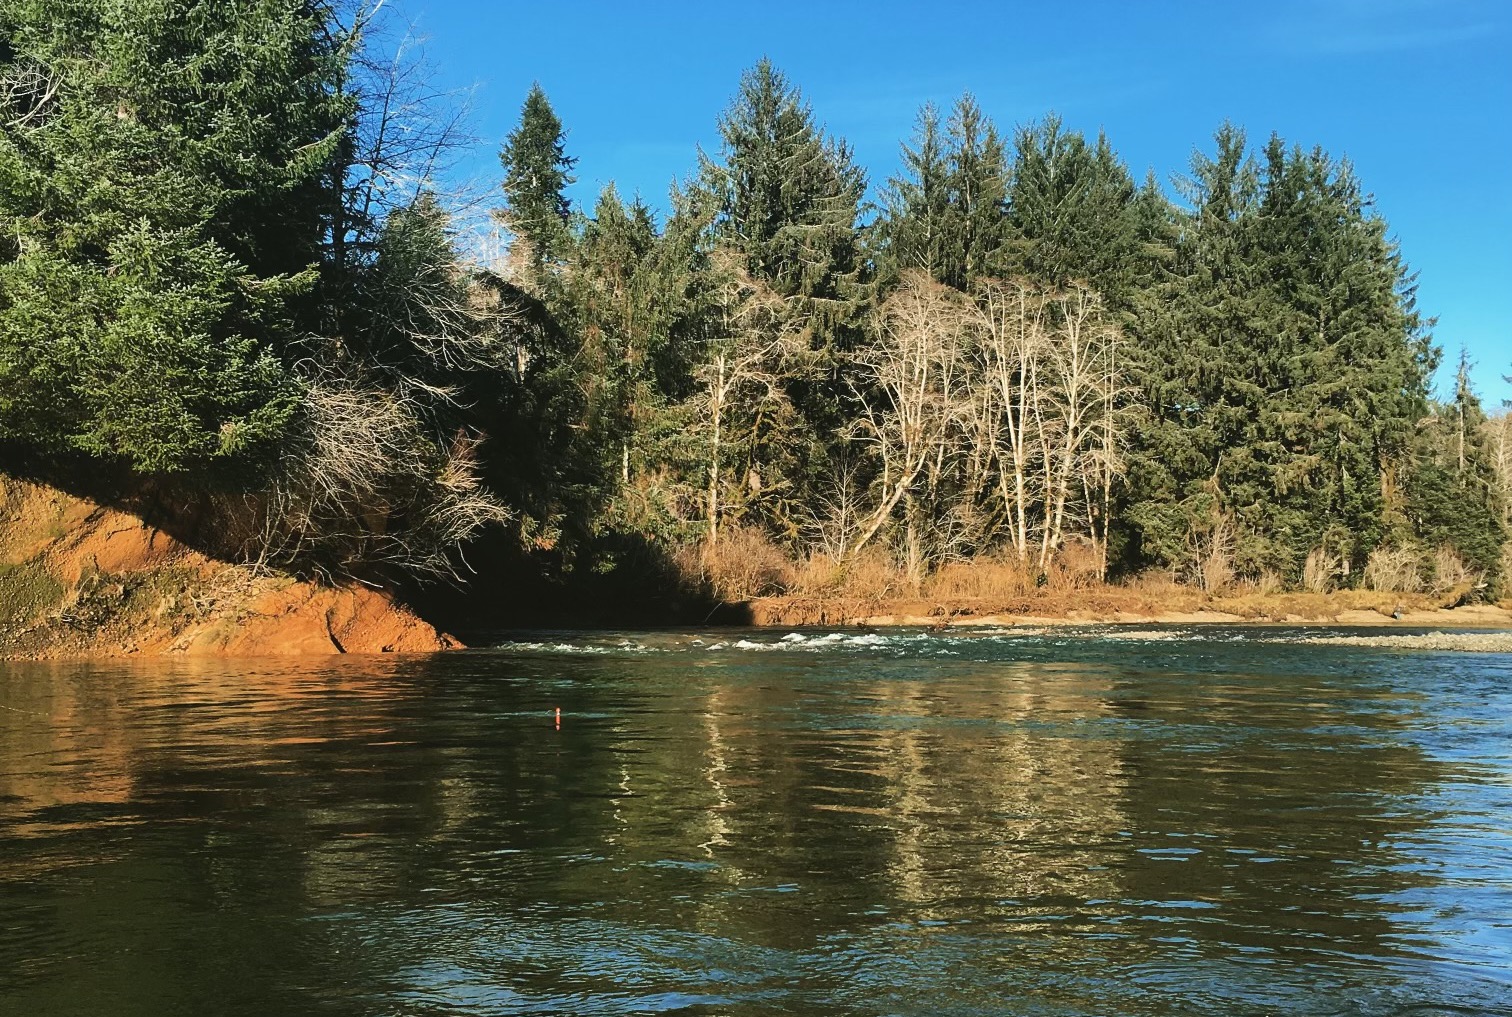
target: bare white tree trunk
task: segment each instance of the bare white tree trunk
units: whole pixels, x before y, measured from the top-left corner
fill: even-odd
[[[719,518],[718,494],[719,496],[721,443],[725,401],[728,393],[727,386],[726,356],[721,352],[715,359],[716,369],[715,380],[710,390],[709,401],[712,423],[706,509],[707,515],[707,543],[711,550],[717,545]]]
[[[1114,350],[1119,333],[1104,320],[1100,299],[1079,285],[1062,294],[1048,294],[1025,283],[986,282],[978,290],[975,328],[976,358],[992,397],[974,402],[996,465],[995,487],[1008,528],[1008,540],[1021,560],[1045,569],[1074,528],[1083,527],[1105,562],[1107,517],[1117,465],[1116,405],[1119,392]]]
[[[1046,345],[1042,328],[1043,300],[1023,283],[987,282],[979,290],[977,327],[979,349],[987,385],[993,390],[995,407],[1001,415],[993,427],[992,450],[997,466],[997,487],[1005,517],[1009,520],[1011,545],[1021,559],[1027,558],[1029,543],[1029,475],[1033,468],[1029,429],[1032,416],[1031,408],[1036,402],[1037,365]]]
[[[957,420],[964,417],[962,342],[964,313],[959,296],[920,275],[910,275],[882,309],[882,328],[878,340],[857,356],[865,381],[856,394],[863,410],[854,435],[871,446],[881,463],[877,506],[849,549],[857,553],[875,537],[922,480],[932,460],[941,463],[954,452],[944,447]]]

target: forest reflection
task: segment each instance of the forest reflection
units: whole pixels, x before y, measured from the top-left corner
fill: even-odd
[[[1109,664],[842,660],[551,658],[472,653],[432,658],[344,660],[333,664],[5,665],[0,717],[0,999],[55,1013],[221,996],[229,1013],[281,1004],[322,1012],[478,1012],[635,1006],[868,1007],[931,993],[945,1005],[1026,986],[1069,1009],[1236,984],[1274,993],[1344,963],[1361,978],[1387,958],[1421,958],[1419,917],[1403,911],[1402,895],[1437,884],[1431,865],[1402,849],[1439,820],[1424,791],[1450,775],[1400,729],[1417,695],[1393,685],[1225,674],[1135,673]]]

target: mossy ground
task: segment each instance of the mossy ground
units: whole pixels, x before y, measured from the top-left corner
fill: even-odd
[[[39,562],[0,563],[0,634],[32,624],[60,605],[65,593],[64,586]]]

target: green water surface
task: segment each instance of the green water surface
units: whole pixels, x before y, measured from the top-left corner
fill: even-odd
[[[988,633],[641,633],[519,636],[500,648],[420,658],[0,665],[0,1015],[940,1014],[944,1015],[1512,1014],[1512,657],[1289,644],[1269,629]]]

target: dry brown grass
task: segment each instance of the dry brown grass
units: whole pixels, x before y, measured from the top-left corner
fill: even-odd
[[[1305,591],[1317,594],[1324,594],[1331,590],[1340,571],[1342,563],[1339,557],[1320,546],[1309,552],[1304,563],[1302,577],[1302,586]]]
[[[927,582],[922,596],[911,596],[904,574],[894,567],[890,583],[874,575],[867,587],[809,584],[791,596],[762,603],[757,618],[771,624],[840,624],[868,618],[933,618],[943,622],[984,616],[1118,620],[1166,618],[1188,620],[1227,616],[1250,621],[1334,621],[1347,612],[1370,612],[1387,619],[1398,611],[1423,611],[1452,606],[1460,596],[1454,591],[1440,595],[1348,589],[1326,592],[1264,590],[1259,581],[1234,584],[1222,594],[1209,594],[1192,584],[1178,583],[1166,572],[1149,573],[1123,584],[1092,584],[1077,588],[1038,586],[1009,563],[988,559],[944,568]]]
[[[929,599],[947,600],[1024,597],[1032,594],[1036,587],[1036,575],[1015,557],[985,556],[971,560],[950,563],[929,577],[924,584],[923,595]]]
[[[873,547],[864,550],[847,562],[842,572],[841,588],[843,596],[879,603],[913,589],[913,581],[906,571],[881,547]]]
[[[895,621],[931,619],[938,623],[981,617],[1101,620],[1194,620],[1229,617],[1247,621],[1290,621],[1333,622],[1347,613],[1369,612],[1386,620],[1397,612],[1426,611],[1453,606],[1460,597],[1455,591],[1443,595],[1391,593],[1369,590],[1261,592],[1258,582],[1235,586],[1220,596],[1209,594],[1192,585],[1172,582],[1167,574],[1145,575],[1127,584],[1105,584],[1076,589],[1055,589],[1039,585],[1024,592],[1009,572],[972,577],[973,565],[964,564],[938,574],[921,598],[910,596],[901,577],[892,595],[879,597],[874,586],[872,597],[849,597],[839,585],[826,594],[813,586],[804,594],[761,601],[755,616],[760,624],[829,625],[890,618]]]
[[[1228,580],[1222,592],[1202,590],[1197,581],[1181,582],[1172,571],[1149,571],[1120,584],[1100,581],[1096,548],[1078,544],[1067,546],[1044,572],[1010,554],[995,554],[947,564],[915,587],[904,565],[882,546],[872,546],[847,559],[816,552],[796,563],[760,529],[730,526],[712,551],[701,543],[681,548],[675,557],[684,574],[726,602],[760,601],[757,618],[773,624],[840,624],[880,617],[950,620],[986,616],[1096,619],[1229,616],[1249,620],[1332,620],[1347,612],[1371,612],[1387,617],[1398,611],[1427,610],[1456,604],[1478,577],[1449,551],[1439,557],[1435,590],[1336,589],[1338,560],[1319,552],[1310,557],[1313,588],[1286,592],[1277,573],[1265,571],[1252,580]],[[1385,557],[1366,577],[1387,584]]]
[[[1089,543],[1074,541],[1069,542],[1058,551],[1045,572],[1047,587],[1055,591],[1083,590],[1105,586],[1101,573],[1101,558],[1097,550]]]
[[[702,542],[677,548],[672,557],[684,577],[707,588],[719,599],[726,602],[740,602],[762,597],[779,596],[793,589],[795,570],[789,557],[760,530],[750,527],[731,526],[724,529],[713,548]]]
[[[1156,599],[1178,593],[1189,594],[1193,591],[1193,587],[1180,583],[1172,571],[1164,569],[1150,569],[1138,574],[1123,585],[1127,588]]]
[[[838,593],[843,583],[844,569],[840,561],[825,552],[814,552],[806,559],[796,565],[791,590],[792,594],[799,596],[819,596]]]
[[[824,553],[815,553],[797,567],[792,590],[795,595],[810,597],[831,597],[877,603],[905,595],[912,590],[912,583],[906,571],[881,546],[873,546],[848,559],[836,559]]]
[[[1380,546],[1370,554],[1364,572],[1364,584],[1374,591],[1390,593],[1417,593],[1423,589],[1423,555],[1420,548],[1409,545],[1392,547]]]

